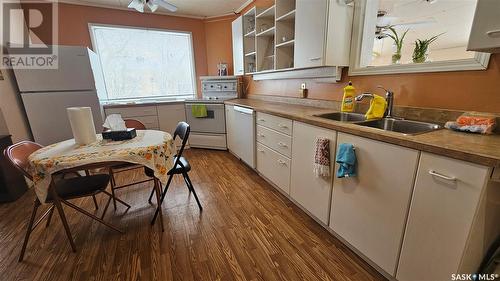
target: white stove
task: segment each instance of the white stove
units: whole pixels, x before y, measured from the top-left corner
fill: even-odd
[[[202,89],[202,99],[186,100],[185,104],[187,121],[190,125],[191,129],[190,140],[190,146],[194,147],[227,150],[224,101],[226,100],[238,98],[239,90],[239,81],[237,77],[231,76],[223,77],[201,77]],[[204,104],[207,108],[207,116],[202,118],[197,118],[192,115],[192,107],[195,103],[197,105]]]

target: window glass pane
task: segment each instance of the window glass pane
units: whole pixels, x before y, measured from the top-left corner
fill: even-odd
[[[474,58],[475,52],[465,51],[472,23],[477,0],[379,0],[378,11],[371,11],[377,13],[376,30],[373,47],[371,66],[379,66],[395,64],[420,63]],[[416,41],[429,39],[435,36],[439,36],[433,42],[429,44],[427,49],[423,48],[415,53]],[[394,34],[388,27],[393,27],[400,39],[406,30],[409,30],[404,38],[398,57],[398,48],[393,38]]]
[[[120,99],[165,97],[192,97],[196,92],[196,87],[194,71],[191,35],[186,33],[182,33],[142,29],[93,26],[92,29],[94,37],[96,51],[100,58],[109,100]]]

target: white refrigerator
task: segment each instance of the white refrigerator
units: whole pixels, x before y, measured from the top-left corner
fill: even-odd
[[[98,56],[86,47],[74,46],[58,46],[59,65],[57,69],[14,69],[14,73],[34,140],[43,145],[47,145],[69,139],[73,137],[66,109],[70,107],[91,107],[97,132],[102,131],[103,117],[98,97],[106,97],[106,91]]]

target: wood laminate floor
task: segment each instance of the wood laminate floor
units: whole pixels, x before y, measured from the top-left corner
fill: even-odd
[[[131,204],[132,208],[126,213],[121,205],[116,212],[111,209],[105,218],[127,232],[122,235],[114,232],[94,221],[65,207],[70,226],[77,248],[77,254],[71,251],[58,215],[54,215],[52,224],[47,229],[43,224],[32,234],[24,261],[20,264],[17,261],[27,221],[31,211],[34,194],[29,190],[18,202],[0,205],[0,280],[385,280],[382,276],[360,259],[292,203],[252,171],[227,152],[191,149],[185,153],[192,164],[191,177],[204,208],[201,214],[180,176],[176,177],[163,205],[165,232],[161,233],[158,222],[152,228],[149,223],[155,208],[147,202],[152,183],[139,185],[118,191],[120,197]],[[122,173],[117,179],[121,182],[142,177],[142,170]],[[75,202],[88,210],[93,210],[92,199],[84,199]],[[99,201],[103,207],[105,196],[100,194]]]

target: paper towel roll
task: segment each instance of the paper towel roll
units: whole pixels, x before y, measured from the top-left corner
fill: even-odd
[[[71,125],[72,131],[76,144],[81,145],[86,145],[94,142],[97,140],[96,135],[92,112],[90,107],[70,107],[72,108],[67,108],[68,116]]]

